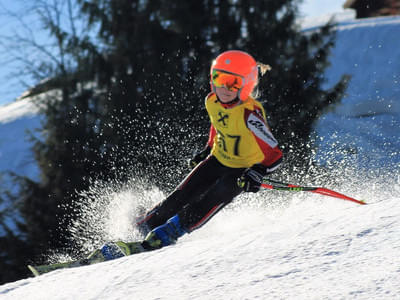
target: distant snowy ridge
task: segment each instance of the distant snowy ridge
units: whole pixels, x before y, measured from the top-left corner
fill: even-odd
[[[0,125],[12,122],[21,118],[29,118],[37,115],[39,111],[38,107],[28,98],[18,100],[2,106],[0,106]]]
[[[348,20],[343,20],[339,23],[338,24],[337,28],[338,30],[342,30],[351,29],[356,27],[360,28],[361,27],[373,27],[379,25],[396,25],[400,24],[400,16],[384,16],[382,17],[366,18],[362,19]]]
[[[354,20],[356,15],[354,10],[346,10],[343,12],[337,13],[333,13],[325,14],[318,16],[303,18],[299,18],[297,22],[301,29],[306,30],[313,30],[320,27],[324,25],[328,22],[332,20],[336,23],[340,23],[351,20],[351,21]]]
[[[352,9],[341,13],[328,14],[316,17],[301,19],[299,20],[299,24],[304,31],[309,31],[317,29],[324,25],[328,22],[331,21],[336,24],[336,29],[339,30],[351,29],[357,27],[366,27],[379,25],[383,25],[398,24],[400,17],[398,16],[388,16],[369,18],[355,19],[355,13]]]

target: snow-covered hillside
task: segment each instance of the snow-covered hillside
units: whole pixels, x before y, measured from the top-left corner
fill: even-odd
[[[328,87],[338,81],[344,73],[352,76],[346,96],[335,110],[324,115],[316,125],[318,146],[317,160],[326,163],[331,161],[335,163],[344,159],[353,164],[370,169],[386,167],[391,168],[400,166],[400,41],[399,37],[400,27],[400,16],[356,20],[345,20],[339,23],[336,45],[331,56],[331,64],[326,73]]]
[[[399,181],[393,178],[369,179],[363,175],[358,180],[354,174],[334,188],[353,196],[366,200],[370,204],[363,206],[342,200],[307,194],[289,194],[285,192],[265,192],[238,199],[232,206],[219,214],[204,227],[193,233],[184,237],[175,245],[154,252],[141,254],[91,266],[55,271],[36,278],[31,278],[0,286],[0,298],[5,300],[26,299],[34,300],[53,299],[95,300],[106,299],[306,299],[398,299],[400,292],[400,216]],[[121,209],[129,211],[129,206],[147,195],[145,191],[130,194],[131,198],[125,193],[114,195],[110,217]],[[127,220],[123,213],[105,230],[113,231]],[[263,205],[271,200],[271,205]]]
[[[22,175],[28,176],[33,179],[38,177],[39,171],[32,154],[31,150],[31,144],[27,133],[28,129],[32,134],[37,135],[34,130],[40,127],[40,118],[37,106],[32,103],[30,99],[23,99],[0,107],[0,172],[10,171]],[[2,179],[3,183],[7,182],[7,187],[11,187],[11,179],[6,173]]]
[[[329,177],[314,179],[320,184],[358,199],[364,199],[369,205],[362,206],[347,201],[306,193],[268,191],[240,196],[233,204],[213,218],[206,226],[180,239],[176,245],[150,253],[141,254],[91,266],[57,271],[35,278],[30,278],[0,286],[0,299],[208,299],[366,299],[371,300],[398,299],[400,294],[400,115],[400,38],[400,17],[390,17],[362,20],[342,20],[338,27],[338,40],[332,55],[332,65],[326,73],[329,86],[344,73],[351,74],[353,79],[349,86],[348,95],[335,110],[326,114],[317,124],[318,148],[316,159],[325,164],[337,164],[345,158],[352,168],[337,167]],[[147,206],[162,199],[163,195],[156,189],[143,191],[138,183],[121,191],[112,187],[99,187],[95,194],[102,198],[101,208],[89,206],[95,201],[87,201],[80,222],[70,229],[82,234],[82,227],[87,229],[86,235],[98,234],[100,241],[120,239],[131,240],[139,237],[132,225],[132,217],[140,205]],[[39,119],[32,108],[27,109],[22,101],[0,108],[0,170],[8,169],[35,178],[37,172],[30,154],[27,150],[22,131],[39,126]],[[11,118],[11,112],[26,110],[19,118]],[[77,242],[84,248],[90,248],[84,238]],[[21,166],[33,166],[24,170]]]

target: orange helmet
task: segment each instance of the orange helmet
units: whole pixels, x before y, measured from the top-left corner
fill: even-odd
[[[249,96],[253,90],[257,83],[258,75],[258,71],[257,64],[255,60],[252,56],[245,52],[237,50],[231,50],[222,53],[214,60],[211,66],[210,73],[211,79],[210,83],[214,92],[215,92],[215,85],[213,82],[213,72],[220,71],[239,76],[242,78],[241,83],[242,83],[240,88],[238,91],[238,96],[240,100],[245,101]]]

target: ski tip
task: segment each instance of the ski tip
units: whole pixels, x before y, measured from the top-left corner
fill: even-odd
[[[363,205],[367,205],[367,203],[363,200],[358,200],[359,204]]]
[[[28,268],[34,275],[36,277],[40,275],[39,273],[33,266],[29,265],[27,266]]]

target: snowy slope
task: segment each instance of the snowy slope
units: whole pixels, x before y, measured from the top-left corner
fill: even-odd
[[[35,129],[40,128],[40,119],[37,106],[32,103],[30,99],[23,99],[0,107],[0,172],[5,171],[13,171],[20,175],[30,176],[32,179],[38,177],[38,168],[33,158],[32,152],[30,150],[31,146],[27,134],[27,130],[28,130],[35,134]]]
[[[35,278],[31,278],[0,286],[0,299],[72,299],[76,300],[103,299],[303,299],[398,299],[400,292],[400,212],[399,179],[383,182],[374,179],[366,182],[355,181],[335,187],[341,191],[366,200],[371,204],[363,206],[337,199],[321,196],[266,192],[237,200],[235,209],[227,209],[198,231],[184,237],[175,245],[150,253],[141,254],[95,265],[67,270],[60,270]],[[256,205],[256,200],[274,199],[274,205]],[[143,195],[132,193],[130,203]]]
[[[324,163],[331,161],[337,162],[344,159],[361,167],[371,168],[400,166],[400,41],[399,37],[400,27],[400,16],[356,20],[345,20],[339,23],[336,45],[331,56],[332,65],[326,70],[327,84],[329,86],[338,81],[343,73],[351,75],[352,77],[346,96],[335,110],[324,115],[316,125],[318,147],[317,160]]]

